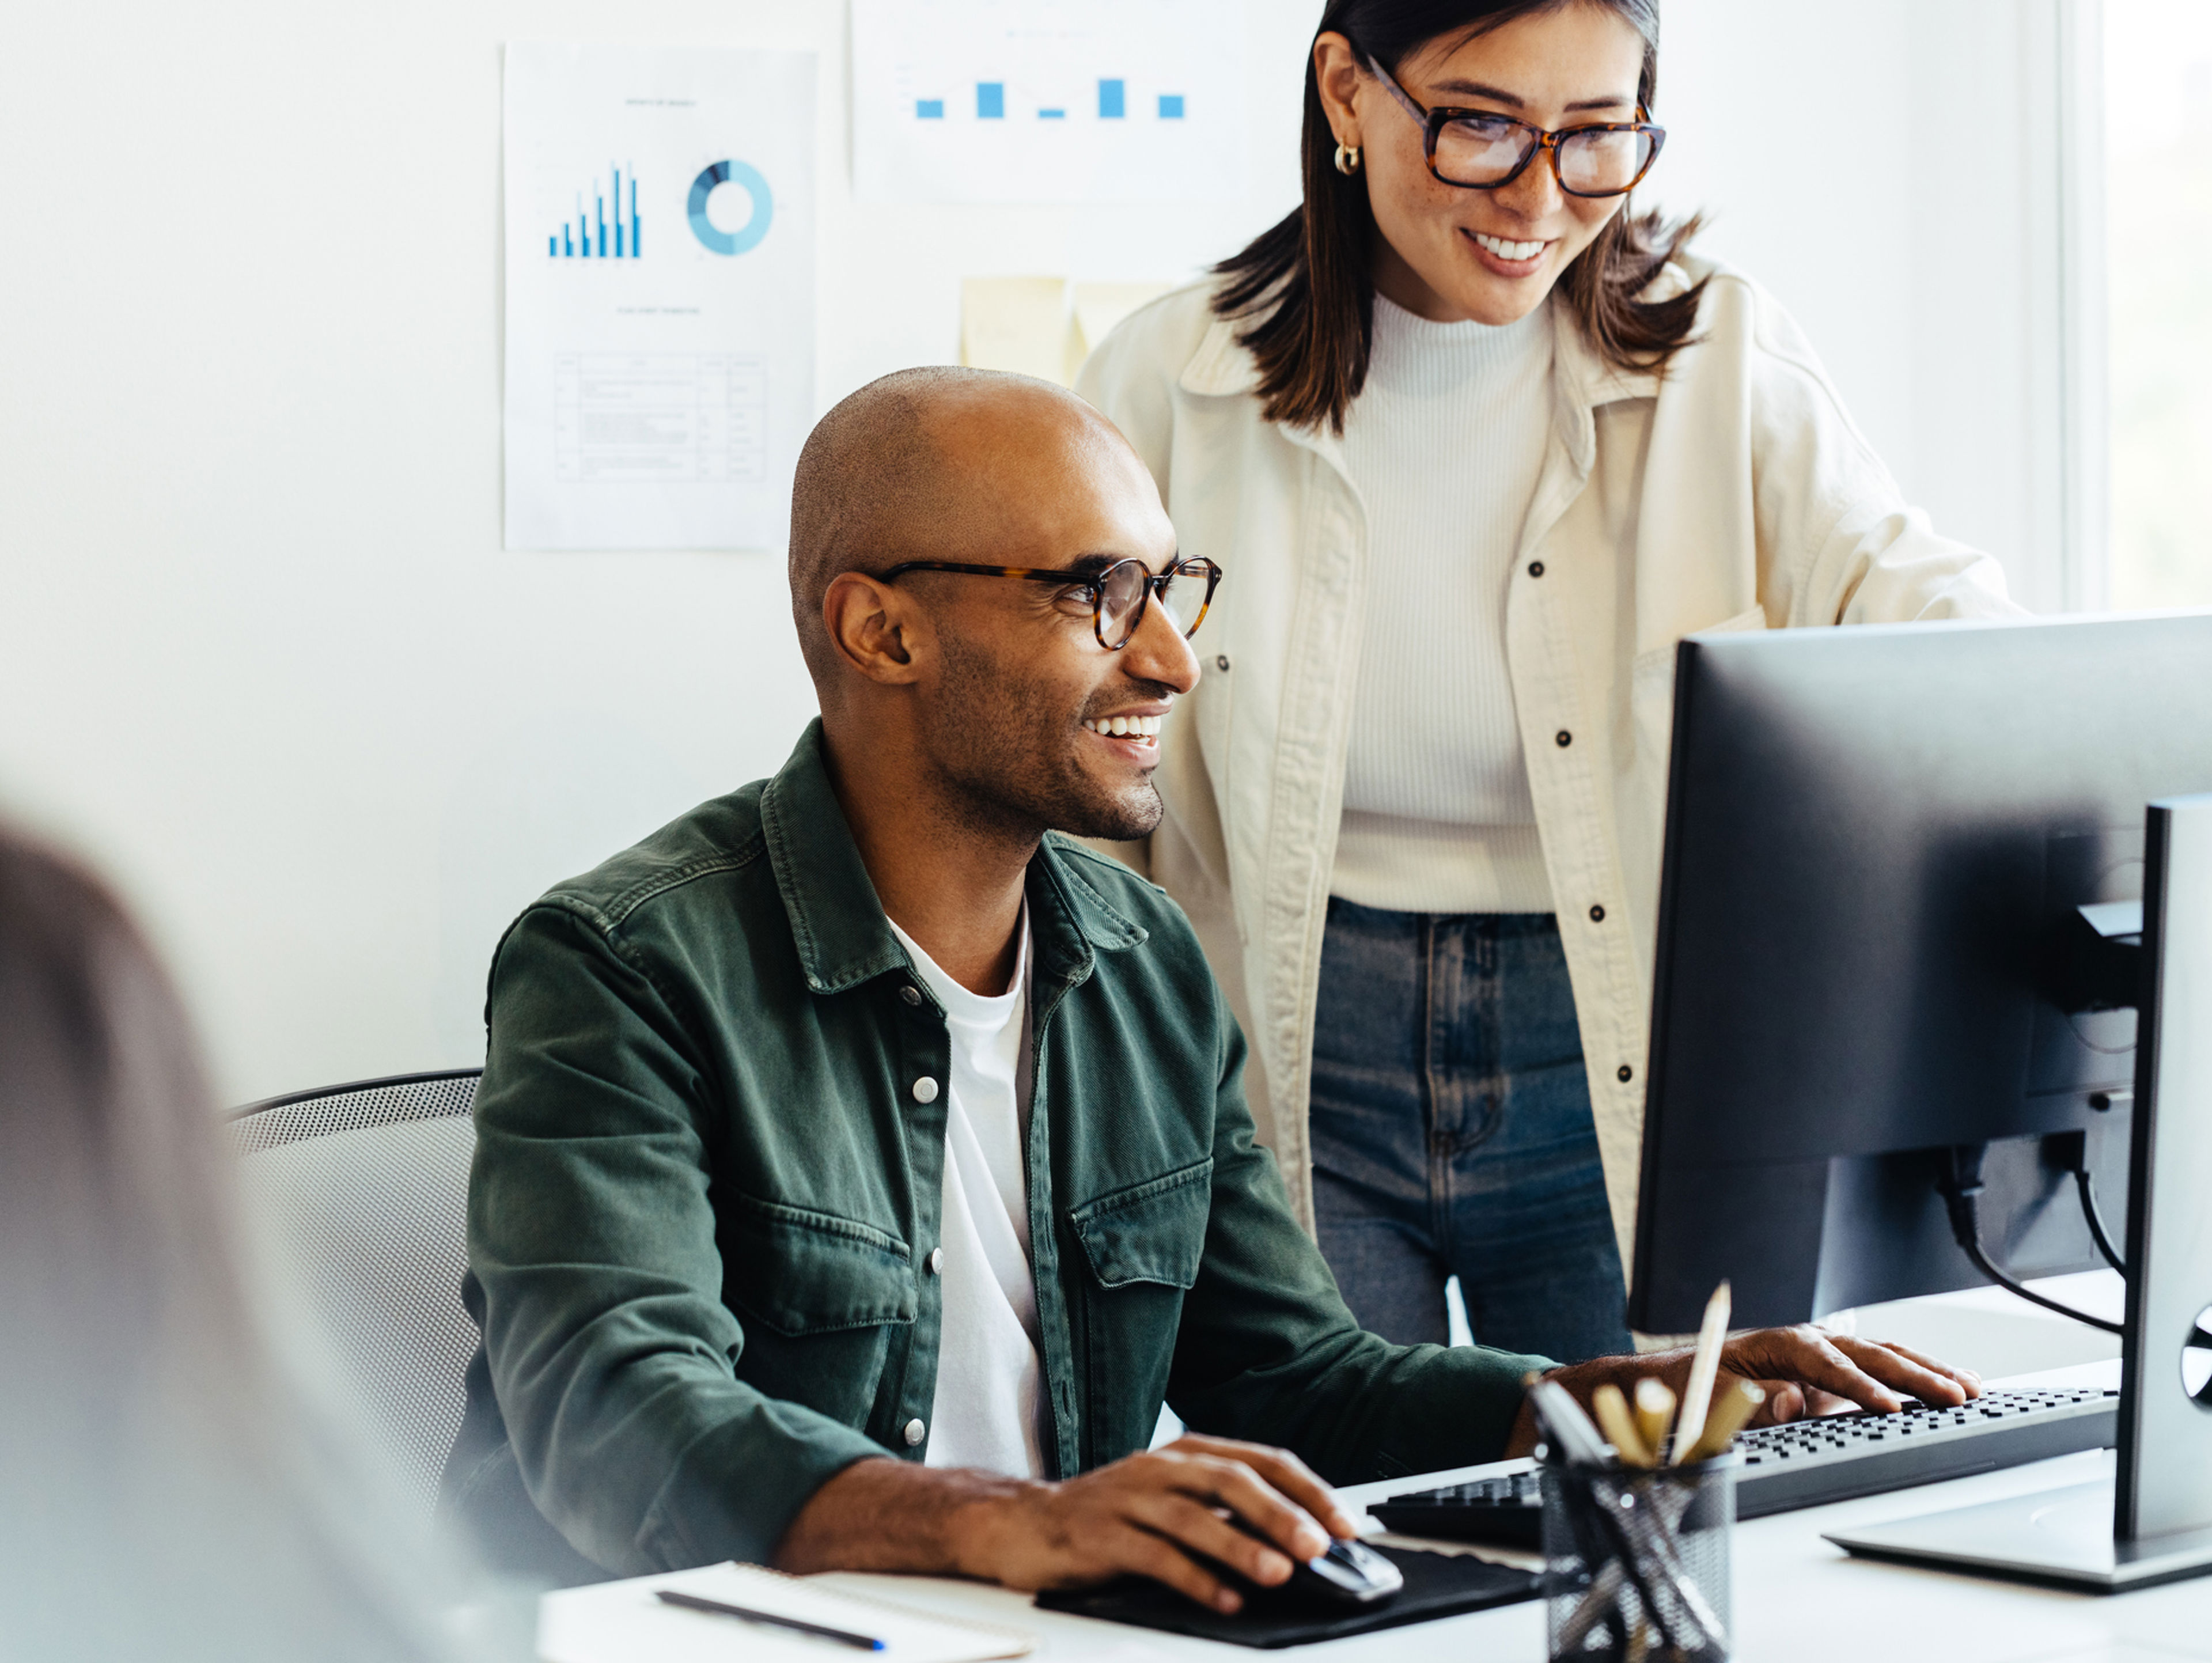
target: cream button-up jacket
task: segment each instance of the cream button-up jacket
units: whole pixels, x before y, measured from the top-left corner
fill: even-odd
[[[1676,643],[1692,633],[2017,613],[1994,559],[1935,534],[1856,429],[1808,342],[1772,298],[1739,274],[1687,260],[1662,274],[1660,293],[1710,276],[1693,336],[1662,374],[1623,372],[1596,357],[1565,307],[1553,304],[1555,402],[1550,442],[1506,594],[1506,650],[1540,837],[1573,987],[1613,1216],[1626,1265],[1634,1221]],[[1317,988],[1370,561],[1366,513],[1336,436],[1262,420],[1255,364],[1199,283],[1166,296],[1124,321],[1085,366],[1077,390],[1123,432],[1155,475],[1185,555],[1212,557],[1226,574],[1195,645],[1206,674],[1169,719],[1156,777],[1167,814],[1144,846],[1126,851],[1185,907],[1264,1066],[1249,1087],[1261,1136],[1274,1149],[1302,1222],[1313,1219],[1307,1111]]]

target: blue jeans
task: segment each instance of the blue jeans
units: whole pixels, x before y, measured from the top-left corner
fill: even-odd
[[[1570,1361],[1631,1350],[1622,1272],[1610,1217],[1567,967],[1553,916],[1425,914],[1378,910],[1334,897],[1328,903],[1311,1085],[1310,1131],[1319,1242],[1351,1309],[1364,1327],[1399,1344],[1446,1340],[1445,1282],[1457,1274],[1474,1337],[1482,1344]]]

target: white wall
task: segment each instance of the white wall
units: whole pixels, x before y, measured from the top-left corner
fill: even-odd
[[[958,280],[968,273],[1173,277],[1228,251],[1290,206],[1308,0],[1246,0],[1253,160],[1241,200],[1199,209],[866,209],[850,201],[842,6],[838,0],[389,1],[374,7],[79,0],[9,9],[0,39],[0,149],[13,188],[0,328],[0,796],[107,866],[152,922],[205,1025],[222,1090],[231,1099],[478,1058],[483,971],[500,927],[526,900],[707,796],[774,769],[811,709],[775,555],[521,555],[500,549],[499,42],[514,37],[814,47],[822,54],[819,406],[887,369],[955,353]],[[2032,513],[2039,451],[2036,190],[2018,147],[2024,21],[2052,2],[1866,0],[1838,33],[1834,7],[1796,0],[1672,0],[1660,115],[1673,130],[1658,195],[1719,209],[1711,244],[1765,279],[1805,321],[1873,440],[1942,523],[2006,555],[2045,604],[2059,594]],[[1792,124],[1816,124],[1808,154],[1785,142]]]
[[[2091,596],[2087,555],[2063,536],[2069,456],[2065,451],[2058,89],[2061,0],[1863,0],[1845,9],[1799,0],[1666,0],[1659,118],[1671,130],[1654,195],[1672,207],[1708,209],[1707,247],[1765,282],[1806,328],[1866,436],[1939,528],[2004,560],[2017,598],[2040,611],[2081,606]]]

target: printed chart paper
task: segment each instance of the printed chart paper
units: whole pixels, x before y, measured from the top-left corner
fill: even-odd
[[[506,363],[505,546],[512,550],[773,549],[787,539],[790,476],[812,411],[815,54],[510,42],[505,61]]]
[[[861,201],[1032,203],[1220,201],[1242,194],[1244,161],[1243,6],[1231,0],[852,0],[855,191]]]

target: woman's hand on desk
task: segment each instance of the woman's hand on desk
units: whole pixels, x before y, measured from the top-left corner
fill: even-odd
[[[1753,1423],[1766,1424],[1859,1408],[1885,1413],[1899,1411],[1908,1397],[1932,1405],[1955,1405],[1982,1394],[1979,1376],[1899,1345],[1831,1334],[1810,1324],[1747,1332],[1726,1341],[1721,1357],[1722,1374],[1749,1380],[1765,1388],[1765,1399]],[[1556,1370],[1551,1375],[1587,1407],[1598,1385],[1613,1383],[1632,1398],[1636,1381],[1656,1375],[1680,1396],[1687,1381],[1694,1350],[1595,1359]],[[1533,1413],[1524,1405],[1507,1454],[1528,1454],[1537,1441]]]
[[[1041,1483],[884,1460],[857,1462],[822,1486],[794,1520],[775,1557],[777,1567],[794,1573],[830,1569],[892,1570],[964,1575],[1023,1590],[1087,1586],[1131,1572],[1152,1578],[1212,1608],[1233,1612],[1243,1599],[1218,1573],[1223,1564],[1262,1587],[1279,1586],[1292,1574],[1291,1554],[1308,1559],[1325,1551],[1330,1535],[1349,1539],[1356,1531],[1330,1489],[1295,1456],[1275,1448],[1225,1439],[1189,1435],[1060,1483]],[[1232,1514],[1267,1539],[1263,1542],[1230,1521]]]

